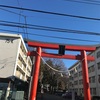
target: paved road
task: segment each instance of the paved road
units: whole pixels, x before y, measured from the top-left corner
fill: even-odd
[[[61,97],[49,94],[45,94],[43,95],[43,99],[41,99],[41,97],[39,93],[38,92],[37,99],[38,100],[67,100],[69,99],[65,99]]]

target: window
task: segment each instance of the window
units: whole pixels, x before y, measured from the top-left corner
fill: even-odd
[[[95,84],[95,76],[94,76],[91,78],[93,84],[94,82]]]
[[[79,84],[83,84],[83,80],[81,80],[83,79],[79,80]]]
[[[92,67],[91,65],[88,69],[89,74],[90,73],[95,71],[95,68],[93,64]]]
[[[24,77],[25,75],[25,74],[17,65],[16,71],[17,71],[23,75]]]
[[[78,68],[80,69],[81,65],[79,64]]]
[[[19,57],[18,58],[21,63],[22,63],[21,66],[22,68],[22,66],[26,68],[26,64],[24,60],[23,59],[19,53]]]
[[[81,84],[83,84],[83,80],[81,78]]]
[[[98,63],[97,64],[98,69],[100,69],[100,62]]]
[[[83,94],[83,87],[81,90]]]
[[[69,72],[72,74],[75,72],[73,70]]]
[[[70,76],[70,80],[73,80],[73,78],[74,77]]]
[[[100,75],[98,75],[98,81],[100,84]]]
[[[89,67],[88,70],[89,73],[91,73],[91,67]]]
[[[70,82],[69,86],[72,86],[72,82]]]
[[[79,80],[79,84],[81,84],[81,80]]]
[[[20,47],[22,51],[26,56],[26,51],[24,46],[22,42],[21,43]]]
[[[95,70],[94,66],[95,65],[91,66],[91,72],[94,72]]]
[[[76,70],[78,70],[78,67],[76,67]]]
[[[97,54],[97,58],[99,58],[100,56],[100,51],[98,51]]]
[[[78,85],[78,81],[74,81],[74,85]]]
[[[90,88],[90,91],[92,95],[92,88]]]
[[[91,77],[89,77],[89,81],[91,84]]]
[[[93,88],[92,91],[93,95],[96,95],[96,88]]]
[[[79,89],[79,93],[81,93],[81,89]]]
[[[82,71],[80,71],[79,74],[79,76],[82,76]]]
[[[78,74],[79,73],[74,74],[74,78],[75,78],[79,75]]]
[[[89,82],[91,83],[95,83],[95,76],[91,76],[93,77],[89,77]]]

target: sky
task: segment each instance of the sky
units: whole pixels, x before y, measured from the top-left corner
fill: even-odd
[[[26,33],[27,34],[22,34],[23,38],[31,39],[32,40],[36,41],[61,44],[84,45],[92,45],[99,44],[100,42],[100,36],[98,35],[79,34],[75,33],[65,32],[59,32],[42,30],[36,29],[22,28],[14,27],[2,26],[1,23],[2,23],[1,21],[5,21],[21,23],[25,24],[27,26],[26,24],[38,25],[42,26],[58,28],[66,29],[92,32],[96,33],[100,33],[100,19],[99,21],[100,15],[100,1],[98,0],[89,0],[66,0],[0,0],[0,28],[0,32],[6,32],[1,30],[8,30]],[[32,9],[37,10],[46,11],[51,12],[64,14],[71,15],[87,17],[97,19],[99,20],[93,20],[81,18],[66,16],[57,15],[41,13],[39,12],[28,11],[3,7],[1,7],[1,5],[13,6],[16,7]],[[69,68],[71,66],[77,61],[73,60],[66,60],[68,59],[64,60],[65,66]],[[79,52],[72,52],[66,51],[66,54],[79,54]],[[49,49],[49,52],[57,53],[59,51],[50,51]],[[57,37],[59,38],[52,38],[49,36]],[[78,2],[72,2],[74,1],[80,1]],[[80,2],[86,2],[84,3],[78,3]],[[8,32],[6,33],[10,33],[12,32]],[[44,37],[47,36],[49,37]],[[71,39],[73,40],[68,40]],[[79,40],[74,40],[77,39]]]

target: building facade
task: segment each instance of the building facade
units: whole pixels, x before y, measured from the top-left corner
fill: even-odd
[[[94,56],[95,60],[96,61],[88,61],[88,66],[89,80],[90,84],[91,96],[100,96],[100,48],[98,45],[97,48],[94,52],[89,53],[89,55]],[[83,83],[82,68],[81,61],[76,62],[73,66],[72,65],[69,69],[69,74],[70,72],[69,77],[69,84],[68,86],[70,91],[74,91],[73,90],[77,92],[79,96],[80,95],[84,96],[83,91]]]
[[[14,76],[20,79],[20,80],[27,81],[28,78],[30,77],[32,68],[32,62],[29,56],[27,56],[27,50],[24,42],[22,36],[18,34],[14,34],[0,33],[0,78],[8,78]]]

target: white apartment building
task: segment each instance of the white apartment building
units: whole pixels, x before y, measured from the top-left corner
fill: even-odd
[[[24,81],[27,81],[28,77],[30,77],[32,67],[32,63],[30,58],[31,57],[27,56],[27,50],[25,44],[21,35],[17,34],[16,34],[0,33],[0,78],[8,78],[14,76]]]
[[[93,52],[92,52],[88,54],[95,57],[95,61],[88,61],[88,67],[89,79],[90,85],[91,95],[94,96],[100,96],[100,46],[97,46],[96,50]],[[84,95],[83,92],[83,83],[82,70],[81,61],[76,62],[73,66],[72,65],[69,69],[70,74],[69,79],[69,90],[71,91],[73,90],[77,92],[79,96],[80,95]]]

